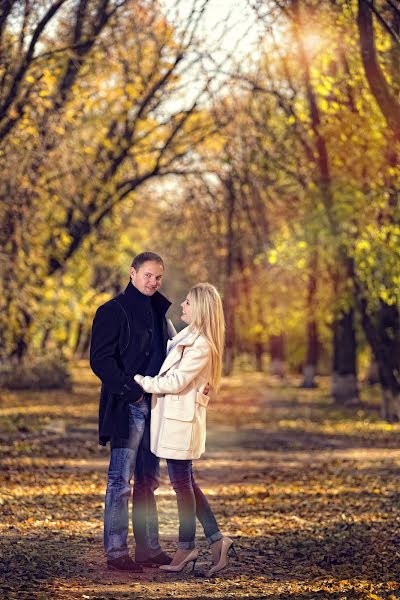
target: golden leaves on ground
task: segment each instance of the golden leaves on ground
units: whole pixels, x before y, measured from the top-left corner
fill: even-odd
[[[2,452],[0,509],[2,598],[41,599],[88,598],[94,600],[121,598],[268,598],[272,600],[375,599],[392,600],[399,597],[398,570],[400,554],[398,485],[400,426],[383,427],[371,398],[366,401],[361,418],[352,408],[338,410],[329,403],[325,388],[306,392],[290,386],[282,387],[265,376],[246,373],[245,378],[237,376],[225,381],[220,398],[213,402],[209,412],[208,452],[194,465],[197,479],[215,511],[222,530],[234,538],[240,561],[232,561],[227,570],[214,580],[204,577],[211,557],[198,525],[198,543],[201,553],[194,575],[182,574],[174,577],[149,568],[140,576],[106,572],[102,546],[102,522],[108,451],[97,446],[96,422],[98,386],[94,379],[86,381],[84,389],[76,384],[73,393],[4,394],[0,410]],[[161,485],[157,492],[162,546],[171,553],[177,545],[177,514],[175,497],[168,482],[166,467],[162,465]]]

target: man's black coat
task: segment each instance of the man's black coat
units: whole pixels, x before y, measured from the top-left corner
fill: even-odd
[[[110,439],[113,447],[126,447],[129,435],[129,403],[137,401],[143,395],[143,389],[132,379],[136,373],[144,373],[149,361],[154,329],[153,321],[152,306],[162,319],[163,351],[165,357],[168,334],[168,328],[165,314],[171,303],[157,291],[152,297],[144,296],[130,282],[125,291],[98,308],[93,322],[90,353],[90,364],[92,369],[102,382],[99,409],[99,443],[104,446]]]

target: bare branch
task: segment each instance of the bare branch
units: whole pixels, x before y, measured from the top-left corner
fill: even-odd
[[[27,70],[31,63],[35,50],[36,45],[45,28],[66,0],[57,0],[49,9],[38,24],[32,36],[29,46],[21,64],[14,77],[7,95],[0,109],[0,122],[4,119],[11,105],[17,97],[22,80]]]
[[[400,105],[395,97],[391,92],[388,84],[379,64],[376,53],[372,14],[370,3],[366,0],[358,0],[358,13],[357,20],[360,38],[361,54],[363,64],[366,76],[372,93],[375,98],[388,126],[393,132],[396,138],[400,140]]]
[[[400,46],[400,37],[396,31],[393,28],[386,20],[383,16],[381,12],[378,10],[373,2],[369,0],[365,0],[371,10],[375,15],[379,22],[383,25],[384,29],[388,32],[394,41]],[[392,7],[397,11],[399,10],[391,4]]]

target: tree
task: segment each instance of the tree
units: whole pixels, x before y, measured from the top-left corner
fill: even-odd
[[[52,34],[43,40],[40,55],[35,44],[28,58],[22,54],[23,78],[18,77],[19,86],[11,106],[15,119],[3,139],[1,160],[6,163],[14,160],[15,170],[0,182],[4,204],[1,217],[3,226],[2,299],[4,356],[22,360],[29,348],[35,312],[40,304],[42,281],[62,271],[89,237],[93,239],[100,233],[104,222],[128,196],[151,178],[160,178],[178,168],[185,169],[190,162],[190,151],[209,133],[210,123],[198,105],[208,83],[207,75],[194,94],[180,95],[190,69],[198,69],[202,56],[196,45],[196,30],[207,3],[194,0],[191,10],[175,29],[162,13],[157,2],[111,2],[103,0],[83,1],[63,7],[53,25]],[[17,43],[10,31],[18,25],[11,10],[6,16],[5,33],[9,40],[5,65],[9,64]],[[39,10],[32,15],[32,40],[41,22]],[[20,39],[26,27],[22,21]]]

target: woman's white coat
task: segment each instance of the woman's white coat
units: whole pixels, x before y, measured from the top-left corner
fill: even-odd
[[[133,378],[143,387],[146,392],[152,393],[151,420],[150,432],[151,442],[151,451],[157,456],[162,458],[183,459],[198,459],[205,450],[206,428],[206,408],[209,400],[208,396],[202,393],[211,376],[211,351],[208,342],[201,334],[186,327],[168,342],[168,354],[161,367],[158,375],[154,377],[137,375]]]

